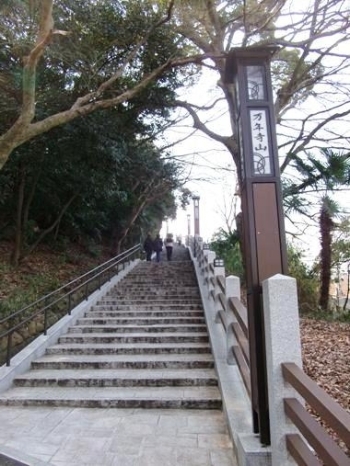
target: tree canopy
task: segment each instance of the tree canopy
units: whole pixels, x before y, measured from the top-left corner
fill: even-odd
[[[117,1],[108,2],[104,0],[81,2],[44,0],[40,2],[28,1],[16,2],[16,8],[10,8],[7,1],[1,6],[5,19],[1,26],[2,55],[11,63],[10,69],[1,75],[2,87],[6,92],[6,110],[12,113],[12,118],[7,118],[0,141],[1,164],[5,163],[12,150],[28,140],[57,126],[100,109],[116,106],[120,104],[130,105],[131,100],[155,82],[161,87],[168,84],[183,67],[192,64],[208,67],[215,71],[231,117],[234,112],[232,88],[224,83],[225,56],[234,46],[271,45],[280,47],[273,64],[276,114],[280,129],[284,158],[281,165],[282,171],[289,165],[291,155],[326,141],[336,148],[344,146],[344,131],[332,123],[346,121],[350,111],[348,78],[346,73],[349,66],[349,5],[343,0],[311,0],[302,4],[290,0],[236,1],[207,0]],[[192,102],[174,100],[171,104],[184,106],[193,117],[194,125],[225,145],[237,162],[237,152],[234,127],[231,136],[227,137],[215,133],[202,123]],[[43,73],[49,75],[55,67],[59,72],[54,79],[71,95],[59,104],[52,94],[52,106],[44,105],[45,83],[41,79]],[[158,90],[151,95],[155,99],[159,94]],[[48,112],[39,111],[44,106]]]
[[[137,175],[127,160],[132,159],[136,167],[140,162],[136,157],[156,152],[155,139],[172,120],[171,110],[176,107],[184,108],[193,119],[193,126],[224,146],[239,165],[233,86],[225,82],[226,56],[233,47],[274,46],[279,48],[271,64],[282,172],[288,174],[288,170],[305,152],[317,147],[328,147],[333,150],[348,149],[349,138],[346,126],[350,113],[348,76],[349,62],[349,4],[343,0],[309,0],[302,3],[291,0],[157,0],[88,0],[84,2],[69,0],[2,1],[0,8],[3,20],[0,27],[0,166],[5,166],[7,175],[3,182],[3,205],[16,189],[17,194],[8,205],[15,203],[17,211],[23,209],[18,203],[22,191],[27,197],[24,206],[30,202],[32,213],[35,208],[35,196],[26,194],[32,181],[38,174],[29,164],[47,165],[41,170],[66,173],[67,198],[61,192],[55,209],[48,208],[46,230],[57,221],[61,228],[65,221],[59,218],[67,202],[78,203],[78,199],[93,198],[87,193],[90,174],[75,163],[95,167],[96,192],[104,192],[106,178],[113,188],[117,182],[111,179],[108,167],[112,166],[121,173],[115,195],[120,202],[122,189],[120,183],[130,179],[128,202],[131,202],[132,181]],[[189,87],[202,70],[207,70],[217,77],[217,95],[203,108],[194,95],[186,100],[181,98],[179,89]],[[213,129],[205,115],[218,105],[226,109],[225,135]],[[126,218],[119,223],[114,217],[119,232],[128,230]],[[68,189],[69,185],[80,187],[75,199]],[[141,201],[141,194],[135,192],[133,196]],[[51,176],[48,172],[44,182],[49,183]],[[162,160],[162,170],[169,166]],[[105,124],[106,119],[111,119],[111,125]],[[139,170],[149,170],[141,164]],[[63,217],[68,218],[69,207]],[[74,157],[68,156],[74,149]]]

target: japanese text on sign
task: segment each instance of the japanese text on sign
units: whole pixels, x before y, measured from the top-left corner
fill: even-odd
[[[253,169],[255,175],[266,175],[271,174],[270,152],[269,148],[268,131],[267,125],[266,110],[262,109],[252,109],[250,112],[250,117],[251,133],[253,153]]]

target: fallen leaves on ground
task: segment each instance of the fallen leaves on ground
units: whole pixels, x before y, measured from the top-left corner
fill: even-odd
[[[315,381],[330,395],[346,409],[350,411],[350,323],[330,322],[321,320],[307,319],[301,319],[301,334],[304,370]]]
[[[350,413],[350,323],[331,322],[327,321],[311,319],[301,319],[300,325],[302,345],[302,351],[304,371],[311,378],[345,409]],[[313,410],[308,407],[308,409],[313,415],[323,426],[334,440],[349,454],[344,443],[338,437],[320,418]]]

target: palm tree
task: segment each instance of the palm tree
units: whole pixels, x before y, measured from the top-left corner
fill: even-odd
[[[295,211],[302,214],[307,215],[308,211],[309,203],[304,195],[311,191],[325,191],[325,195],[321,199],[319,222],[321,246],[320,257],[320,289],[319,304],[322,309],[327,310],[328,306],[332,261],[332,232],[337,224],[333,220],[340,212],[339,206],[331,197],[328,193],[345,185],[349,185],[350,181],[350,153],[337,153],[328,149],[321,149],[321,158],[307,153],[305,160],[298,156],[291,156],[294,167],[300,175],[300,179],[299,183],[291,183],[285,184],[284,191],[284,199],[287,215],[289,211]]]
[[[319,299],[319,305],[322,310],[327,311],[329,302],[329,291],[331,279],[332,255],[332,233],[335,226],[334,218],[339,212],[339,205],[326,194],[322,199],[319,219],[320,235],[321,246],[320,255],[320,283],[321,281]]]

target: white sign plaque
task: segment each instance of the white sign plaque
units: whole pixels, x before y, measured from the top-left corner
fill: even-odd
[[[271,170],[270,153],[267,122],[266,113],[266,109],[251,109],[249,113],[250,117],[251,132],[253,155],[253,169],[255,175],[268,175],[272,174]]]

